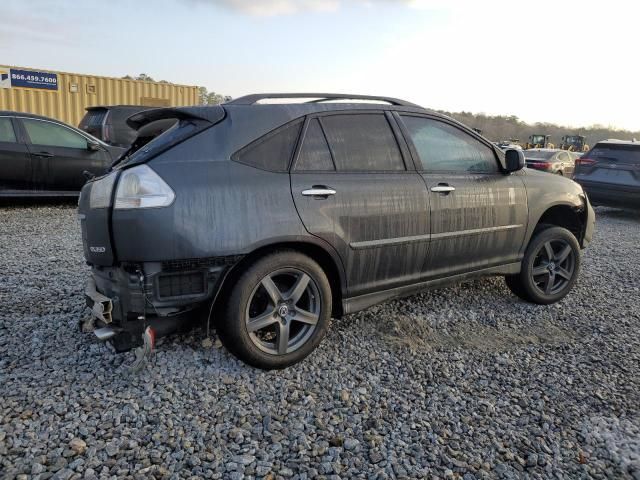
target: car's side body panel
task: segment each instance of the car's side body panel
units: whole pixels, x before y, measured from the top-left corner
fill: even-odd
[[[165,208],[137,210],[114,210],[112,219],[115,247],[120,261],[156,261],[246,254],[274,240],[308,235],[297,214],[290,195],[289,174],[262,171],[234,162],[197,162],[156,163],[152,161],[149,165],[178,193],[173,204]]]
[[[432,232],[430,253],[425,262],[425,270],[434,278],[442,277],[514,262],[520,259],[519,252],[523,243],[527,224],[527,200],[523,184],[517,177],[500,173],[493,174],[422,174],[429,190],[443,182],[454,187],[455,191],[445,194],[431,192],[432,212],[431,216]]]
[[[35,188],[35,180],[33,176],[33,166],[30,154],[19,126],[14,118],[9,116],[2,116],[4,122],[8,122],[15,138],[15,141],[0,141],[0,195],[5,191],[17,191]]]
[[[562,206],[570,207],[585,217],[590,213],[589,223],[593,223],[594,217],[593,211],[580,186],[573,181],[559,176],[549,175],[543,172],[525,169],[517,174],[525,185],[528,202],[528,224],[524,241],[521,250],[522,255],[529,241],[533,234],[536,227],[545,213],[553,207]]]

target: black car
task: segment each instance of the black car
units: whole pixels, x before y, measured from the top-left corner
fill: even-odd
[[[26,196],[77,195],[89,176],[94,175],[103,175],[124,149],[107,145],[88,134],[57,120],[41,116],[18,112],[0,111],[0,196]]]
[[[322,94],[249,95],[218,106],[150,110],[130,117],[129,124],[137,129],[163,118],[178,119],[177,125],[126,156],[109,174],[84,186],[79,204],[85,258],[93,270],[85,291],[99,338],[112,340],[117,350],[124,350],[175,329],[199,307],[213,321],[225,346],[242,360],[261,368],[281,368],[305,358],[320,342],[328,328],[331,315],[336,317],[430,287],[484,275],[502,275],[516,296],[542,305],[560,300],[571,290],[578,276],[582,249],[591,241],[595,215],[581,187],[569,179],[525,169],[522,150],[503,151],[472,130],[441,114],[393,98]],[[263,99],[296,98],[300,103],[268,104]]]
[[[566,176],[570,178],[573,174],[575,166],[575,160],[577,156],[575,153],[557,149],[536,148],[532,149],[524,150],[524,154],[527,167],[555,174]]]
[[[137,132],[126,123],[127,118],[137,113],[155,108],[151,107],[129,105],[116,105],[112,106],[97,106],[85,108],[87,112],[79,124],[79,128],[97,138],[110,145],[125,147],[129,147],[136,138]]]
[[[602,205],[623,208],[640,209],[640,142],[634,141],[612,140],[599,141],[595,146],[576,161],[575,180],[583,186],[594,205]]]

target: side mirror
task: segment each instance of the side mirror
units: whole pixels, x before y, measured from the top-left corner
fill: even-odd
[[[91,151],[97,151],[101,150],[101,148],[99,144],[95,142],[89,141],[87,141],[87,149]]]
[[[524,154],[522,150],[514,149],[507,149],[505,152],[505,167],[507,172],[514,172],[522,169],[525,165],[525,159]]]

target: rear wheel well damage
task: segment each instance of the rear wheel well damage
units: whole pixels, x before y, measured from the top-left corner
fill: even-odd
[[[563,227],[571,232],[581,245],[584,235],[585,224],[584,213],[584,207],[578,207],[566,205],[557,205],[546,210],[539,220],[536,226],[536,231],[548,225]]]
[[[219,316],[223,310],[225,299],[229,298],[231,292],[240,276],[247,268],[255,263],[258,259],[274,252],[286,250],[295,251],[306,255],[320,265],[327,277],[331,288],[333,300],[332,311],[332,317],[340,317],[343,315],[342,306],[342,283],[340,274],[337,266],[332,256],[321,247],[310,243],[298,242],[287,242],[265,246],[255,250],[248,254],[230,270],[224,279],[214,304],[214,310]]]

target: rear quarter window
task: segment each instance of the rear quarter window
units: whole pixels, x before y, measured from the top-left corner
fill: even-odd
[[[289,165],[295,150],[302,124],[302,120],[298,120],[281,127],[252,142],[231,156],[233,160],[246,165],[264,170],[276,172],[287,172]]]

